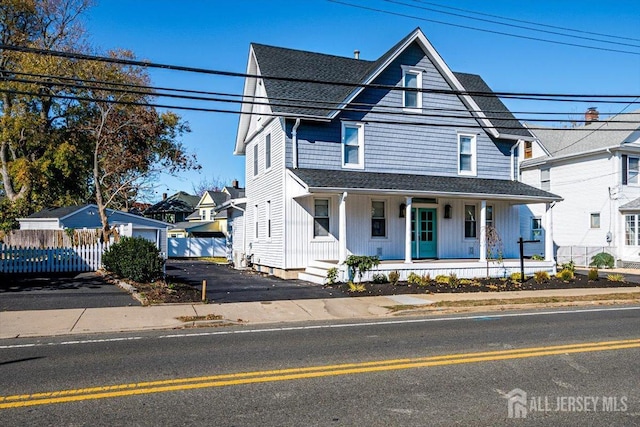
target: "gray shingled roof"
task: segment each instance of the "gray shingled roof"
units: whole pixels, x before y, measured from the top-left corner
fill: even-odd
[[[471,95],[472,99],[477,103],[481,110],[486,111],[491,123],[494,125],[499,133],[527,137],[531,138],[532,134],[517,120],[500,99],[496,96],[489,96]],[[481,92],[492,93],[492,91],[483,79],[479,75],[466,73],[454,72],[454,74],[466,90],[470,92]]]
[[[534,134],[552,157],[559,157],[613,147],[629,142],[628,138],[636,131],[640,128],[640,110],[629,114],[620,115],[604,120],[581,125],[573,128],[546,128],[533,130]],[[524,167],[534,159],[523,162]],[[636,123],[620,123],[620,121],[630,121]],[[539,124],[534,126],[540,128]]]
[[[636,211],[640,210],[640,198],[637,198],[619,207],[620,212],[621,211]]]
[[[245,197],[245,189],[243,188],[236,188],[232,186],[223,187],[228,191],[230,195],[230,199],[234,199],[241,198]]]
[[[375,61],[371,61],[252,43],[252,45],[262,77],[270,76],[330,82],[326,84],[306,82],[275,80],[263,78],[265,89],[274,113],[281,114],[327,117],[336,110],[337,105],[343,102],[356,88],[352,86],[335,85],[330,83],[344,83],[361,84],[401,46],[413,35],[415,31],[400,41]],[[489,120],[500,133],[530,137],[532,136],[511,113],[497,96],[471,96],[482,110],[492,111],[486,115],[493,118]],[[478,74],[453,73],[468,92],[493,92]],[[327,107],[322,109],[307,107],[323,107]],[[293,100],[288,102],[282,99]],[[293,103],[297,105],[285,105]]]
[[[180,191],[153,205],[144,211],[145,215],[163,212],[193,212],[200,199],[200,197],[192,195],[182,191]]]
[[[563,200],[559,196],[530,186],[517,181],[490,179],[401,174],[365,172],[338,170],[298,169],[288,169],[314,191],[355,190],[377,192],[401,192],[419,194],[427,194],[451,196],[460,196],[475,195],[479,197],[485,196],[491,198],[513,200],[533,199],[543,201]]]
[[[62,207],[58,208],[47,208],[35,213],[31,214],[26,218],[40,218],[59,219],[67,216],[71,214],[88,206],[86,203],[85,205],[75,206]]]

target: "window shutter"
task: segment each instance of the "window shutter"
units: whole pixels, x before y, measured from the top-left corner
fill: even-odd
[[[622,185],[627,185],[628,183],[628,157],[627,155],[623,155],[621,156],[622,164]]]

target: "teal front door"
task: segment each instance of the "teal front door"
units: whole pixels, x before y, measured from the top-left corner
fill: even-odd
[[[414,208],[412,211],[412,258],[416,259],[433,258],[437,258],[437,217],[435,208]]]

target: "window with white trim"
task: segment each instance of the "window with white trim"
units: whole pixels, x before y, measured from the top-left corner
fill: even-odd
[[[257,142],[254,146],[253,153],[253,174],[254,176],[258,175],[258,145]]]
[[[330,223],[329,208],[329,199],[314,199],[314,237],[325,237],[329,236]]]
[[[591,213],[590,216],[590,228],[595,229],[599,229],[600,227],[600,213]]]
[[[630,246],[638,246],[638,232],[637,234],[638,226],[638,215],[625,215],[625,245]]]
[[[271,239],[271,201],[267,201],[266,204],[266,226],[267,238]]]
[[[542,190],[549,191],[551,190],[551,183],[550,170],[549,168],[545,168],[540,170],[540,187]]]
[[[259,219],[258,210],[258,204],[254,205],[254,220],[255,234],[255,238],[258,239],[259,237],[259,224],[258,217]]]
[[[464,236],[466,239],[477,238],[477,228],[476,205],[465,205],[464,209],[465,213],[464,228]]]
[[[371,224],[371,237],[386,237],[386,216],[385,201],[372,201],[372,206],[371,211],[372,215]]]
[[[364,168],[364,125],[361,123],[342,123],[342,166],[346,168]]]
[[[461,175],[476,175],[476,135],[458,134],[458,173]]]
[[[535,217],[531,218],[531,239],[534,240],[540,240],[542,236],[542,219],[539,217]]]
[[[271,134],[267,134],[265,137],[265,170],[270,169],[271,165]]]
[[[533,148],[533,143],[530,141],[524,141],[524,159],[527,159],[532,158]]]
[[[640,166],[640,160],[638,157],[634,157],[623,155],[624,164],[623,165],[623,173],[625,174],[623,184],[639,184]]]
[[[420,70],[404,66],[403,65],[402,87],[408,90],[403,90],[403,107],[409,109],[422,109],[422,92],[417,89],[422,89],[422,76],[423,72]]]

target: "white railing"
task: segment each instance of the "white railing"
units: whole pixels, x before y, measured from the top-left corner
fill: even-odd
[[[4,245],[0,245],[0,273],[74,272],[95,271],[102,267],[102,255],[109,245],[98,242],[94,244],[63,248],[21,248]]]

